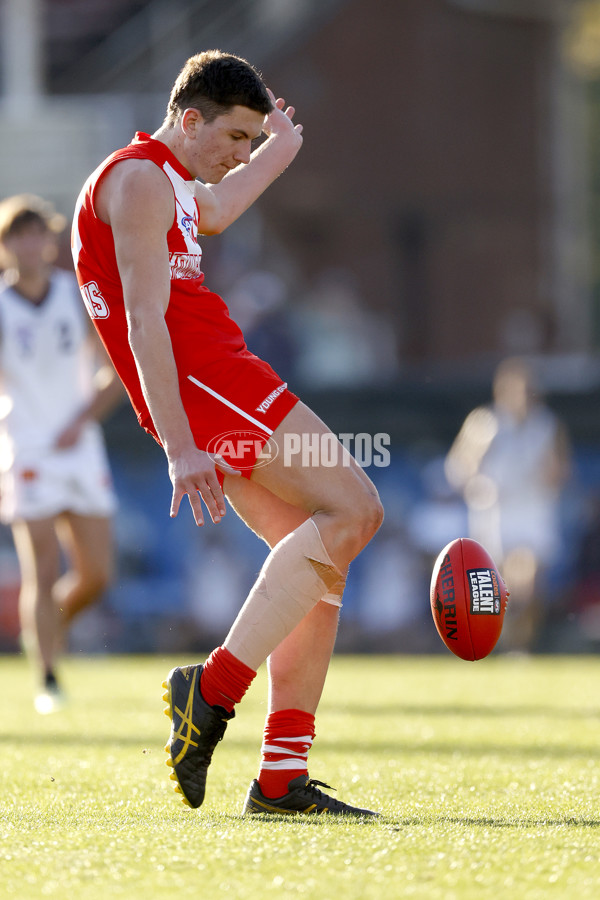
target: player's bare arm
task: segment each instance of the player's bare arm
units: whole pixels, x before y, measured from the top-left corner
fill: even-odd
[[[57,436],[55,442],[56,449],[66,449],[73,446],[78,442],[83,428],[88,421],[103,421],[124,399],[126,395],[122,384],[116,373],[108,355],[97,334],[91,322],[88,320],[88,338],[97,366],[94,378],[94,392],[89,402],[80,411],[75,418],[64,427]]]
[[[187,494],[197,524],[202,525],[204,521],[199,493],[215,523],[225,514],[225,503],[215,470],[215,463],[226,472],[235,472],[228,465],[196,447],[180,396],[177,371],[165,318],[170,296],[170,274],[166,235],[173,221],[174,203],[172,190],[165,176],[154,166],[143,161],[126,161],[118,165],[108,175],[98,194],[98,213],[112,227],[117,263],[122,283],[128,327],[129,341],[139,374],[142,390],[167,458],[173,487],[171,516],[177,515],[182,498]]]
[[[200,231],[204,234],[216,234],[221,232],[233,222],[281,175],[294,159],[302,144],[302,125],[293,123],[294,107],[286,107],[283,97],[276,100],[272,94],[274,110],[257,126],[254,135],[245,130],[231,132],[231,140],[239,145],[234,150],[234,159],[238,163],[216,183],[206,183],[196,182],[196,197],[200,210]],[[262,130],[268,138],[252,153],[252,141],[260,136]],[[234,107],[231,116],[221,117],[217,122],[225,126],[229,118],[234,122],[239,107]],[[253,114],[258,124],[261,118],[257,113]]]

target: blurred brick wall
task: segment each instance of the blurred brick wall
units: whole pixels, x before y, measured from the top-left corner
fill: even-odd
[[[393,317],[403,360],[450,359],[504,352],[502,333],[510,310],[529,308],[545,323],[544,349],[552,349],[552,325],[549,300],[540,293],[544,275],[540,250],[549,202],[540,169],[540,142],[547,126],[540,77],[555,37],[550,26],[538,22],[471,15],[449,7],[440,0],[398,0],[394,3],[354,1],[322,30],[283,59],[276,60],[264,74],[275,90],[298,108],[297,117],[304,125],[305,144],[284,190],[273,189],[260,201],[275,230],[284,236],[308,280],[321,265],[349,266],[358,275],[364,296],[373,307],[387,309]]]

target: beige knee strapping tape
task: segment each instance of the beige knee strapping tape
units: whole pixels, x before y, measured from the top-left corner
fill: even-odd
[[[333,585],[329,591],[322,597],[322,601],[334,606],[341,608],[342,604],[342,597],[346,583],[346,575],[341,575],[337,582]]]
[[[328,594],[339,597],[339,583],[345,578],[329,557],[321,539],[316,523],[310,518],[279,542],[268,556],[258,578],[224,642],[224,646],[235,656],[252,669],[256,669],[316,604]]]

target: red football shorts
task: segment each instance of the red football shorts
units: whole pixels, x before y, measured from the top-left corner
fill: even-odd
[[[200,449],[219,454],[232,466],[240,470],[243,476],[249,478],[255,466],[267,464],[278,451],[270,439],[273,432],[298,401],[298,397],[288,390],[287,386],[268,364],[246,350],[205,366],[180,381],[181,398],[197,445]],[[217,470],[221,485],[224,476]]]

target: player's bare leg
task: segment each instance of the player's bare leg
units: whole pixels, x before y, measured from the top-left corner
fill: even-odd
[[[338,627],[339,607],[321,600],[272,652],[267,661],[269,677],[269,701],[263,745],[293,734],[306,732],[313,741],[315,716],[333,651]],[[246,523],[272,548],[285,536],[307,519],[307,514],[277,497],[261,485],[245,479],[225,478],[225,489],[229,502]],[[268,771],[263,760],[257,781],[252,783],[251,791],[258,792],[266,799],[289,794],[289,782],[299,777],[308,782],[308,746],[306,745],[306,758],[298,756],[298,739],[292,741],[293,754],[287,762],[289,768],[275,773]]]
[[[60,705],[55,673],[57,655],[63,648],[64,630],[73,617],[97,598],[105,587],[112,571],[112,543],[109,520],[102,517],[86,517],[65,513],[57,517],[15,522],[12,529],[21,572],[21,588],[19,600],[20,619],[24,646],[39,674],[44,689],[35,700],[39,712],[48,712]],[[67,572],[60,576],[61,545],[65,552],[69,565]]]
[[[327,592],[334,592],[342,584],[349,564],[371,538],[379,526],[383,513],[375,487],[318,417],[300,402],[288,415],[273,435],[273,441],[283,448],[286,433],[306,437],[318,442],[321,437],[332,438],[338,446],[337,459],[330,456],[325,466],[313,458],[310,465],[304,465],[303,457],[279,453],[270,464],[254,470],[251,480],[309,517],[273,548],[256,583],[226,639],[225,646],[248,666],[254,669],[273,651]]]
[[[268,659],[269,681],[269,713],[284,709],[298,708],[314,714],[319,703],[335,642],[338,627],[339,607],[326,602],[319,602],[296,627],[271,653]],[[226,477],[224,488],[228,501],[245,523],[272,548],[309,517],[307,513],[285,502],[260,485],[246,479]]]
[[[112,579],[113,569],[113,546],[111,522],[108,517],[79,515],[66,511],[57,518],[56,527],[60,543],[66,554],[69,566],[67,570],[54,584],[52,594],[63,627],[68,626],[75,616],[91,604],[98,600]]]
[[[302,466],[302,459],[288,461],[283,454],[253,474],[252,483],[267,490],[289,508],[283,525],[282,503],[271,506],[271,541],[283,535],[272,549],[255,584],[223,644],[212,653],[204,665],[173,669],[165,682],[167,711],[172,723],[167,751],[177,789],[194,808],[203,803],[208,765],[236,704],[241,700],[261,663],[274,654],[271,665],[282,674],[275,679],[284,682],[283,672],[295,670],[308,675],[302,648],[307,646],[310,630],[325,618],[329,629],[328,638],[321,646],[317,640],[313,650],[325,658],[315,668],[315,680],[307,676],[307,705],[317,705],[335,636],[337,615],[315,613],[299,631],[298,651],[292,651],[288,637],[326,596],[339,600],[347,567],[376,531],[383,515],[375,487],[339,444],[339,458],[335,465]],[[303,404],[296,405],[272,437],[283,445],[284,433],[332,436],[322,421]],[[303,783],[295,788],[292,802],[349,815],[369,814],[321,794],[315,786]],[[296,718],[315,721],[312,713],[295,709]],[[235,487],[228,486],[230,499],[234,500]],[[284,688],[278,703],[286,696]],[[259,530],[258,520],[252,526]],[[250,518],[247,505],[244,513]]]
[[[255,469],[252,475],[252,481],[265,487],[281,499],[312,517],[316,524],[324,544],[332,560],[340,570],[344,570],[369,541],[380,525],[383,514],[375,486],[347,451],[335,440],[338,452],[336,465],[323,465],[310,456],[306,466],[302,454],[284,454],[285,435],[331,437],[331,432],[318,416],[300,401],[290,412],[273,434],[272,439],[280,449],[278,456],[268,465]]]
[[[507,607],[502,633],[499,644],[504,651],[520,654],[530,654],[533,648],[542,623],[542,606],[536,591],[539,575],[539,564],[532,550],[526,547],[516,547],[507,554],[502,565],[502,574],[506,582],[510,587],[510,603]]]
[[[340,612],[340,608],[321,601],[311,610],[289,636],[283,640],[268,658],[269,686],[269,712],[292,708],[302,709],[314,715],[320,701],[337,634]]]
[[[328,811],[343,815],[371,815],[370,811],[343,804],[324,794],[308,779],[307,758],[314,733],[314,720],[334,646],[338,623],[342,589],[338,583],[337,592],[326,593],[326,599],[317,603],[269,655],[269,706],[263,746],[263,758],[259,779],[252,783],[245,803],[245,812],[283,813]],[[256,479],[250,481],[226,478],[225,488],[229,501],[245,521],[273,548],[287,534],[291,533],[311,515],[305,502],[299,507],[275,495]],[[340,464],[347,472],[338,472],[335,481],[352,491],[354,479],[361,484],[367,497],[377,497],[374,486],[353,460],[340,449]],[[310,427],[308,434],[324,434],[326,427],[304,407],[297,419],[300,428]],[[339,555],[352,544],[340,542],[337,546]],[[289,416],[284,425],[291,431],[290,422]],[[345,575],[347,570],[345,566],[339,570]],[[351,472],[351,479],[343,478]]]
[[[13,524],[12,531],[21,573],[21,587],[19,599],[19,612],[23,644],[34,666],[38,671],[42,685],[50,686],[54,680],[57,622],[57,614],[52,595],[52,588],[58,577],[60,569],[60,547],[54,528],[54,518],[45,518],[40,520],[18,521]],[[49,710],[39,708],[43,712]]]

